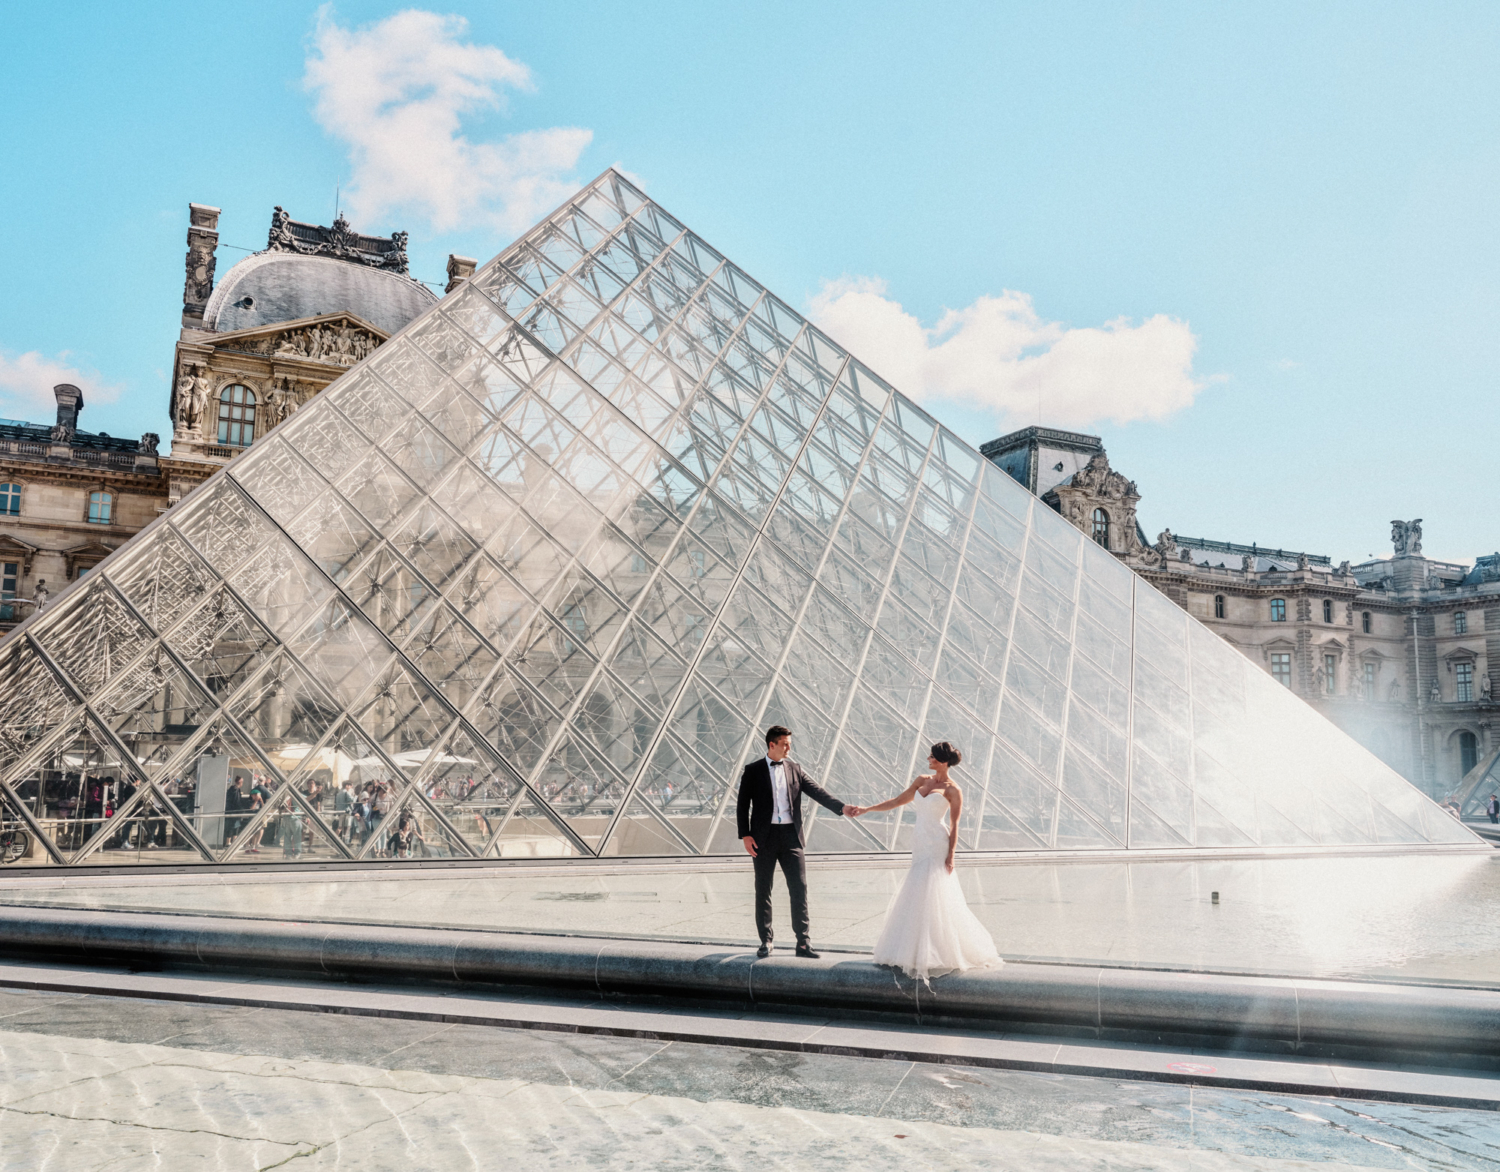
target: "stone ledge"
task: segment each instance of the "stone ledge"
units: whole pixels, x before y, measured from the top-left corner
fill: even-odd
[[[743,1005],[799,1011],[834,1009],[888,1019],[959,1023],[990,1030],[1041,1030],[1100,1040],[1159,1043],[1182,1042],[1291,1055],[1390,1061],[1399,1060],[1500,1069],[1500,991],[1014,962],[996,970],[952,974],[923,985],[850,953],[804,962],[784,951],[763,961],[740,949],[677,943],[445,929],[433,929],[0,906],[0,953],[8,960],[59,960],[244,972],[303,972],[330,978],[527,987],[691,1005]]]

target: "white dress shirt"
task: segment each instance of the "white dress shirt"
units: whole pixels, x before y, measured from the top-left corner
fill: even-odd
[[[791,812],[789,790],[786,775],[786,761],[772,761],[768,755],[766,759],[769,768],[774,802],[773,824],[791,824],[793,820]]]

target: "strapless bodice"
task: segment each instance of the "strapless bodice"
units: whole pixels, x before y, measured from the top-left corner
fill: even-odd
[[[946,858],[949,830],[946,816],[950,809],[945,793],[934,791],[925,795],[917,794],[913,800],[915,808],[912,848],[914,854],[940,853]]]

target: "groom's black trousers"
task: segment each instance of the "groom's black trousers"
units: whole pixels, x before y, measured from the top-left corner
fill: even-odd
[[[755,912],[757,929],[762,943],[770,943],[774,937],[772,922],[772,889],[776,866],[780,864],[789,890],[793,931],[799,944],[809,944],[810,920],[808,911],[805,858],[796,826],[792,824],[771,824],[755,838],[757,853],[753,860],[755,880]]]

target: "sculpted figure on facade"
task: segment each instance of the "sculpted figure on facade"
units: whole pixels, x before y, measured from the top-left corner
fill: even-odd
[[[283,422],[296,411],[299,405],[299,398],[289,379],[284,379],[272,384],[268,395],[267,408],[268,424],[272,428]]]
[[[179,432],[188,433],[198,432],[208,403],[208,381],[198,369],[184,366],[178,381],[176,393],[177,417],[176,422]]]
[[[1422,519],[1419,518],[1408,522],[1393,519],[1391,539],[1393,544],[1395,556],[1400,557],[1408,556],[1415,557],[1421,555]]]
[[[1429,698],[1430,702],[1435,704],[1441,702],[1441,690],[1439,681],[1437,677],[1433,677],[1429,691]]]
[[[1246,573],[1254,572],[1255,568],[1255,559],[1251,554],[1242,555],[1241,572]]]
[[[1158,536],[1154,547],[1163,562],[1176,557],[1178,550],[1175,538],[1170,529],[1164,529]]]
[[[159,434],[147,432],[142,435],[139,445],[139,451],[141,455],[150,456],[157,456],[160,439]]]
[[[1486,671],[1480,675],[1480,695],[1481,701],[1486,703],[1490,701],[1492,689],[1490,674]]]

